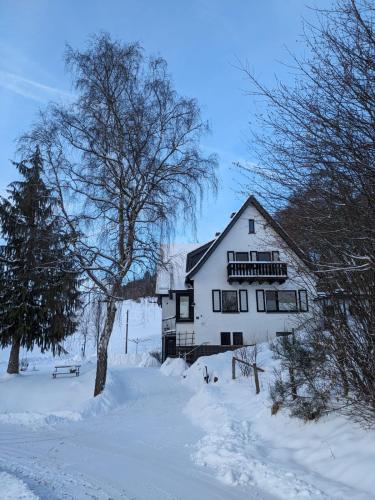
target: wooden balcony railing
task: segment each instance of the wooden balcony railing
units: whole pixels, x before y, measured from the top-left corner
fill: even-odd
[[[247,281],[248,282],[260,282],[258,283],[266,282],[270,283],[274,282],[283,283],[288,278],[287,269],[287,264],[281,262],[257,261],[259,262],[229,262],[227,266],[228,277],[228,281],[232,282],[236,281],[241,282]]]

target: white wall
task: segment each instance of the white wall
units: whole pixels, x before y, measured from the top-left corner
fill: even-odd
[[[286,245],[253,206],[249,206],[243,213],[204,264],[194,276],[194,298],[195,308],[194,313],[195,321],[196,343],[210,342],[212,344],[220,344],[220,332],[227,331],[231,332],[238,331],[243,332],[244,343],[262,342],[274,337],[277,331],[288,331],[309,317],[309,313],[275,313],[257,312],[255,289],[288,289],[292,290],[305,289],[309,292],[309,308],[313,305],[312,299],[315,295],[315,286],[314,281],[302,262]],[[234,283],[229,285],[227,278],[227,251],[280,251],[280,261],[288,264],[288,278],[284,284],[280,285]],[[212,312],[212,293],[212,289],[229,290],[248,289],[249,312],[232,313]],[[248,234],[248,219],[255,219],[255,234]]]

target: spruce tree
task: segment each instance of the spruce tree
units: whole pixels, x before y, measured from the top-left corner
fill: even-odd
[[[15,164],[21,176],[21,180],[8,185],[8,198],[0,198],[0,218],[3,243],[0,247],[0,343],[3,347],[12,344],[7,373],[19,373],[19,348],[26,347],[29,351],[36,345],[43,351],[51,349],[54,355],[61,353],[61,341],[76,331],[76,311],[80,304],[79,293],[79,276],[69,246],[70,235],[65,229],[56,211],[56,203],[51,191],[43,180],[43,163],[38,147],[30,158]]]

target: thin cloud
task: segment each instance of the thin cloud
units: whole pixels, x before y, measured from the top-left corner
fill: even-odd
[[[74,96],[69,92],[53,87],[44,84],[21,76],[11,72],[0,70],[0,87],[4,88],[19,95],[36,101],[45,103],[51,100],[71,100]]]

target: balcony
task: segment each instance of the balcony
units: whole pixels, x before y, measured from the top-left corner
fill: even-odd
[[[286,281],[288,277],[287,270],[287,264],[280,262],[260,261],[254,262],[229,262],[227,266],[228,282],[237,282],[241,283],[245,282],[252,283],[256,282],[259,283],[282,283]]]

